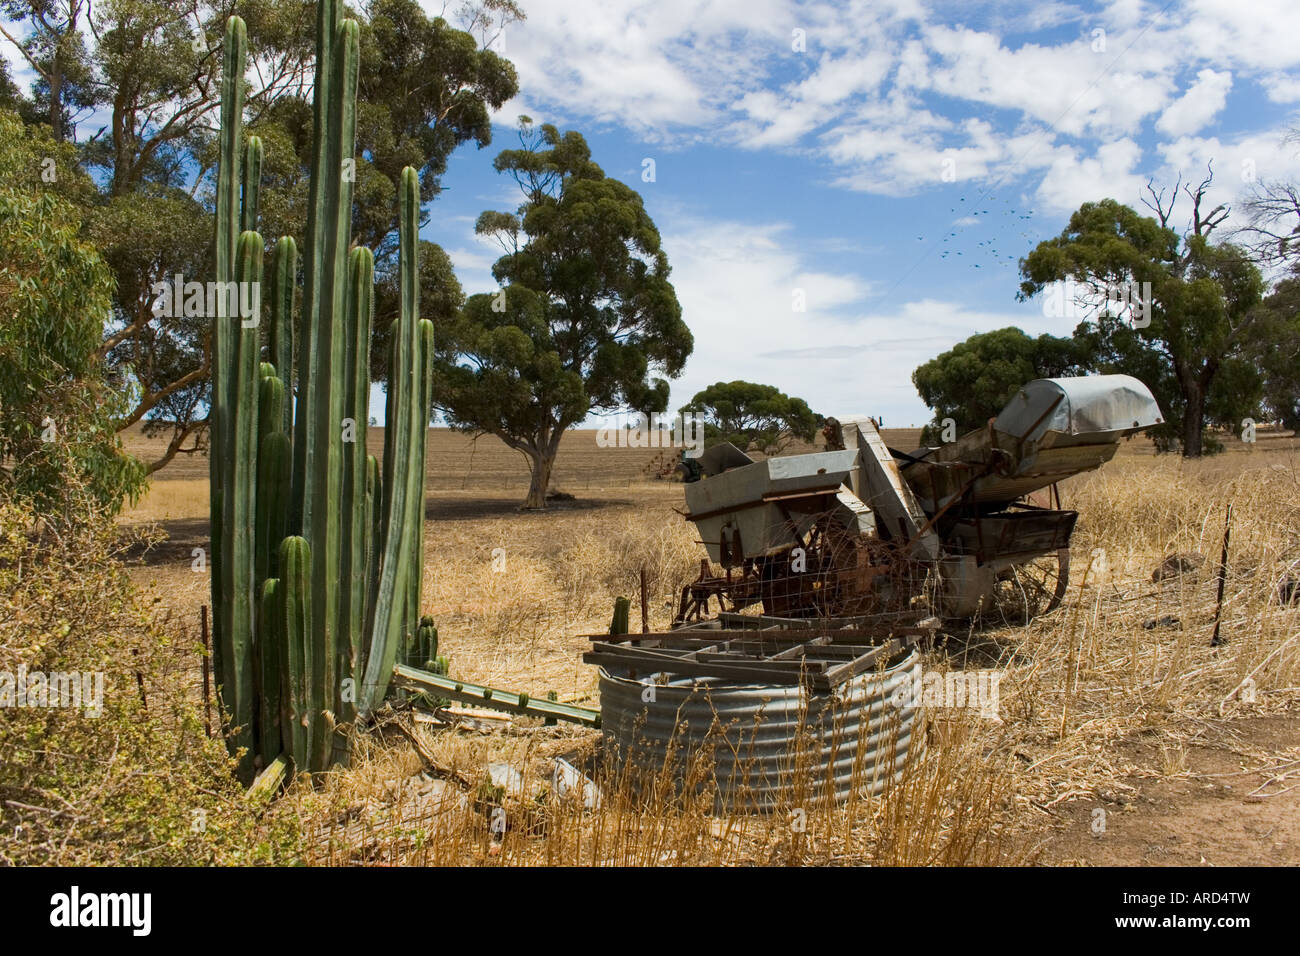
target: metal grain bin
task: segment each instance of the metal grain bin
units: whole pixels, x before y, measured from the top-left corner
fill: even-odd
[[[600,676],[601,717],[606,743],[619,767],[628,771],[633,782],[666,769],[680,777],[698,775],[687,772],[692,761],[705,761],[707,783],[717,782],[717,810],[761,810],[816,806],[831,798],[841,802],[853,791],[876,793],[901,775],[920,709],[908,693],[895,694],[901,684],[920,680],[921,664],[916,650],[886,670],[859,675],[831,695],[809,694],[802,686],[746,685],[709,678],[679,678],[660,684],[614,675],[603,669]]]

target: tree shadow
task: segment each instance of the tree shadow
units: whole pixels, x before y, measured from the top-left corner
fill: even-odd
[[[431,520],[516,519],[523,515],[561,515],[567,513],[596,511],[616,507],[625,507],[635,503],[629,500],[613,499],[576,499],[550,502],[544,511],[523,510],[519,497],[505,498],[476,498],[426,498],[425,519]]]
[[[518,498],[485,498],[476,496],[463,498],[431,497],[425,501],[425,520],[517,520],[523,513],[558,516],[569,513],[581,513],[634,505],[633,501],[620,499],[577,499],[551,502],[544,511],[523,512]],[[182,563],[189,564],[195,560],[194,548],[203,548],[205,561],[210,558],[209,522],[207,518],[183,518],[137,524],[133,530],[156,529],[165,535],[165,540],[141,541],[123,549],[122,557],[127,563],[153,567]]]
[[[203,548],[205,562],[210,558],[209,522],[208,518],[187,518],[183,519],[170,519],[137,525],[135,529],[156,530],[165,534],[165,540],[141,541],[125,549],[122,556],[126,562],[152,567],[181,563],[190,564],[195,560],[194,548]]]

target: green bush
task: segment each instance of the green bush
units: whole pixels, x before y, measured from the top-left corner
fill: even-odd
[[[117,556],[126,543],[101,512],[60,535],[34,531],[33,515],[0,503],[0,865],[185,865],[293,862],[297,840],[291,819],[261,818],[237,784],[223,742],[204,733],[199,674],[200,649],[192,633],[141,604]],[[20,706],[13,684],[21,668],[28,673],[103,675],[98,709],[93,691],[76,707]]]
[[[111,387],[100,352],[113,289],[112,274],[94,248],[82,238],[77,208],[64,197],[74,187],[59,177],[70,177],[64,154],[24,127],[14,114],[0,112],[0,497],[28,501],[47,520],[76,521],[87,507],[116,513],[125,498],[137,496],[144,487],[144,467],[124,451],[115,431],[126,398]]]

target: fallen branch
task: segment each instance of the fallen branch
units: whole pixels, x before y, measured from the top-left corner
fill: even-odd
[[[269,802],[280,789],[284,782],[289,768],[289,757],[282,753],[273,760],[256,778],[245,794],[246,800],[256,803],[262,803]]]
[[[410,743],[424,765],[425,770],[435,777],[452,781],[468,792],[474,788],[468,777],[442,764],[432,755],[424,744],[407,724],[404,718],[395,718],[387,723],[396,728]]]

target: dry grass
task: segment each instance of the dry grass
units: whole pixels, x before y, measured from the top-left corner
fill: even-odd
[[[277,815],[297,817],[303,828],[302,858],[317,864],[492,865],[780,865],[816,864],[943,865],[986,864],[1027,859],[1025,851],[1011,851],[1005,840],[1007,760],[982,753],[969,718],[946,727],[944,744],[913,753],[899,782],[873,797],[857,793],[841,805],[796,801],[763,814],[716,815],[707,751],[691,756],[683,776],[661,774],[635,787],[630,777],[596,761],[592,774],[603,795],[599,810],[584,810],[578,800],[559,798],[544,786],[554,756],[582,763],[597,747],[590,733],[542,727],[489,736],[446,732],[422,733],[423,744],[442,766],[465,776],[472,786],[465,789],[432,776],[408,747],[385,745],[374,737],[362,741],[352,767],[309,785],[301,779],[276,808]],[[487,796],[479,783],[488,762],[508,762],[526,774],[522,790]]]
[[[1064,502],[1082,513],[1074,540],[1071,588],[1063,607],[1026,627],[950,633],[929,655],[928,668],[1002,668],[1001,722],[981,720],[975,710],[934,711],[902,782],[879,795],[809,812],[805,830],[792,829],[790,808],[768,815],[714,816],[711,800],[642,799],[600,761],[599,733],[516,720],[492,731],[417,729],[427,752],[471,782],[470,794],[431,778],[403,738],[373,735],[360,741],[353,765],[309,786],[300,781],[272,814],[298,822],[302,858],[310,862],[651,864],[844,863],[1014,863],[1031,861],[1062,803],[1112,794],[1133,773],[1185,774],[1187,744],[1209,733],[1228,732],[1239,715],[1295,714],[1300,676],[1300,611],[1273,601],[1279,580],[1300,561],[1300,461],[1293,450],[1240,452],[1197,463],[1149,455],[1131,446],[1100,472],[1074,479],[1063,488]],[[424,608],[436,617],[454,675],[595,705],[596,673],[580,661],[586,633],[605,629],[615,595],[635,596],[640,568],[649,573],[651,627],[668,625],[677,589],[696,574],[703,551],[679,514],[680,487],[629,481],[623,488],[586,493],[571,507],[544,514],[519,514],[514,499],[485,485],[467,492],[436,490],[430,495]],[[182,537],[173,552],[157,552],[133,574],[181,616],[193,615],[206,594],[206,576],[190,571],[189,542],[201,540],[206,493],[202,481],[157,482],[134,517],[171,521]],[[538,803],[556,755],[588,768],[605,789],[605,806],[593,813],[553,798]],[[528,780],[522,799],[504,798],[509,828],[497,835],[489,828],[493,803],[475,798],[489,762],[515,764]],[[1226,645],[1209,646],[1225,503],[1233,504],[1232,546],[1222,625]],[[1153,584],[1150,571],[1168,554],[1186,550],[1206,556],[1200,574]],[[1116,745],[1131,735],[1149,735],[1162,747],[1162,766],[1154,771],[1128,765]],[[1269,755],[1243,751],[1242,760],[1264,764]],[[1168,616],[1178,623],[1147,629],[1142,625]]]

